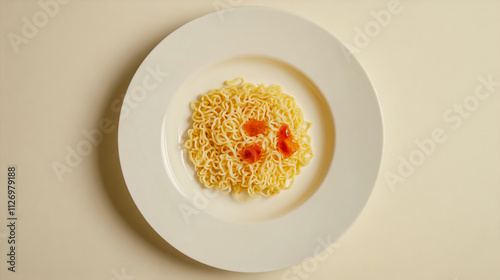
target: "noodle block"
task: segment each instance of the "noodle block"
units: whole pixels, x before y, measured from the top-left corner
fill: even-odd
[[[187,132],[188,138],[184,144],[191,162],[194,166],[199,180],[205,187],[218,189],[226,193],[233,193],[241,200],[240,194],[246,197],[271,197],[291,187],[295,176],[301,172],[301,168],[307,165],[312,158],[311,138],[307,132],[310,126],[304,119],[302,111],[293,97],[283,92],[281,86],[247,83],[242,77],[228,82],[224,87],[207,92],[191,103],[192,115],[192,126]]]

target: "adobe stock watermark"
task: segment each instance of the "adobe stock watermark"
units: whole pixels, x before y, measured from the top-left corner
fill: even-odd
[[[224,15],[226,12],[230,12],[236,7],[240,6],[243,2],[243,0],[214,0],[212,3],[213,7],[217,13],[217,15],[222,22],[224,19]]]
[[[193,194],[191,198],[191,204],[184,203],[178,204],[178,208],[184,220],[187,224],[190,224],[192,217],[199,215],[202,210],[208,207],[210,203],[210,199],[212,199],[218,196],[219,192],[218,190],[203,188],[202,190],[199,188],[193,188]]]
[[[318,237],[316,240],[318,244],[315,248],[311,257],[306,258],[301,264],[292,267],[284,272],[282,276],[282,280],[302,280],[309,279],[310,275],[315,272],[318,268],[319,263],[326,261],[329,257],[333,254],[334,250],[340,246],[337,242],[332,244],[331,240],[331,236],[327,236],[326,241],[322,238]]]
[[[399,0],[392,0],[387,3],[386,8],[378,11],[372,10],[370,13],[372,19],[365,23],[362,29],[356,26],[354,29],[355,34],[352,43],[345,43],[341,44],[341,49],[343,52],[346,59],[350,62],[352,54],[359,54],[370,45],[372,41],[382,33],[383,29],[387,28],[395,16],[400,14],[403,10],[403,6]]]
[[[59,12],[62,5],[68,4],[71,0],[41,0],[37,2],[39,9],[30,17],[21,17],[22,25],[19,33],[11,32],[7,33],[7,37],[13,49],[16,54],[20,52],[20,46],[28,44],[30,40],[37,36],[39,30],[45,27],[49,23],[50,19],[55,17]]]
[[[98,123],[98,127],[89,130],[85,129],[81,130],[82,139],[73,146],[68,145],[65,147],[66,155],[63,161],[53,161],[51,165],[54,172],[57,177],[59,182],[62,182],[66,173],[70,173],[82,163],[83,159],[90,155],[94,149],[103,141],[104,136],[116,130],[118,124],[113,124],[112,120],[108,118],[102,118]],[[116,99],[111,103],[110,108],[113,113],[120,113],[120,120],[129,117],[130,111],[138,107],[141,102],[145,100],[150,92],[159,86],[170,73],[161,71],[159,64],[154,67],[149,66],[145,68],[147,73],[139,84],[130,89],[130,97],[124,99],[122,107],[120,105],[124,96]]]
[[[400,155],[398,158],[398,165],[396,171],[385,171],[384,176],[386,182],[391,190],[395,192],[395,187],[399,184],[403,183],[416,172],[417,168],[421,166],[436,152],[440,145],[446,142],[448,138],[447,130],[456,130],[462,127],[465,120],[471,117],[474,112],[476,112],[483,102],[487,100],[495,93],[500,92],[500,80],[494,80],[492,73],[484,77],[478,76],[478,82],[473,91],[459,102],[454,104],[442,113],[442,119],[447,126],[433,128],[428,137],[414,140],[414,149],[410,151],[407,155]]]
[[[120,273],[116,270],[114,268],[111,272],[113,276],[111,279],[112,280],[132,280],[136,278],[136,276],[134,275],[130,275],[126,273],[125,268],[126,267],[122,267]]]

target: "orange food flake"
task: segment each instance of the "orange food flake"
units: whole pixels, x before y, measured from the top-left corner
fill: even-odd
[[[243,124],[243,128],[246,133],[250,136],[256,136],[260,134],[266,134],[268,129],[266,122],[257,120],[252,118]]]
[[[252,145],[245,148],[240,151],[239,152],[243,159],[250,164],[252,164],[256,162],[261,158],[262,148],[260,143],[256,143]]]
[[[288,126],[289,125],[283,124],[280,128],[278,135],[277,148],[278,151],[282,154],[284,158],[287,158],[300,149],[299,145],[291,133]]]

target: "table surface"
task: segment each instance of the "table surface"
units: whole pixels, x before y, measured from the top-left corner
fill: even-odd
[[[12,1],[2,0],[0,4],[0,209],[0,279],[362,279],[491,280],[500,279],[500,96],[500,1],[426,1],[422,0],[358,1],[267,1],[232,0],[194,1]],[[168,34],[196,17],[225,8],[256,5],[273,7],[294,13],[319,25],[347,45],[369,75],[378,94],[384,119],[385,144],[380,173],[369,201],[358,219],[325,255],[284,270],[253,274],[224,271],[201,264],[180,253],[157,235],[140,214],[126,189],[118,162],[117,139],[118,106],[134,73],[147,54]],[[91,146],[82,158],[70,156],[90,131],[100,128],[103,119],[109,119],[103,141]],[[7,168],[16,166],[15,236],[9,229]],[[9,271],[8,255],[13,237],[16,242],[16,272]]]

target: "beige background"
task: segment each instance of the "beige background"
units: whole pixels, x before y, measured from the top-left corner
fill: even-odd
[[[58,11],[30,37],[15,47],[11,42],[13,32],[21,37],[25,18],[30,21],[43,10],[38,1],[5,1],[0,1],[0,220],[0,279],[11,279],[357,279],[500,280],[500,86],[491,86],[491,95],[475,103],[474,93],[480,76],[500,82],[500,1],[494,1],[385,1],[251,1],[247,0],[181,1],[74,1],[57,5]],[[384,117],[386,140],[380,175],[368,204],[359,218],[325,260],[301,274],[296,274],[290,269],[266,273],[244,274],[218,270],[196,262],[176,251],[150,228],[133,204],[124,184],[117,158],[116,129],[118,114],[115,109],[137,67],[157,43],[182,24],[219,7],[261,5],[275,7],[295,13],[319,25],[350,46],[371,78],[378,93]],[[7,271],[6,185],[7,167],[10,163],[18,167],[17,273]],[[113,123],[103,141],[59,180],[53,169],[54,162],[64,163],[68,148],[75,149],[85,138],[83,132],[99,128],[99,121],[109,118]],[[397,167],[418,150],[415,141],[431,137],[435,127],[443,130],[446,138],[409,174],[401,174]],[[399,6],[399,12],[391,14],[391,19],[364,42],[359,41],[359,29],[374,28],[375,16],[389,5]],[[458,118],[453,106],[465,102],[471,111]],[[385,175],[391,173],[401,177],[402,182],[387,181]],[[443,113],[454,117],[453,121],[443,118]]]

